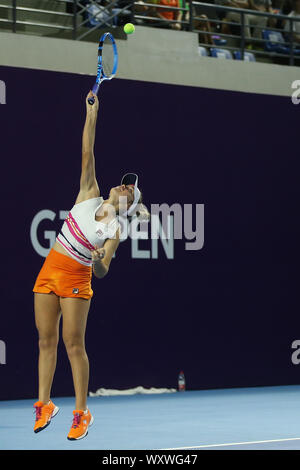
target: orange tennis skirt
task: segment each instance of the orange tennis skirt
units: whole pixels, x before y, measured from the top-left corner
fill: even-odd
[[[47,293],[54,292],[57,296],[64,297],[75,297],[89,299],[94,295],[91,287],[92,269],[91,267],[82,265],[72,258],[68,256],[51,249],[39,273],[32,292],[43,293]]]

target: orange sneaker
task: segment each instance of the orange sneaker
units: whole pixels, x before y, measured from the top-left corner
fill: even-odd
[[[37,401],[34,405],[36,416],[34,431],[36,433],[41,431],[47,427],[50,423],[52,418],[58,413],[59,409],[59,407],[55,406],[51,400],[48,404],[44,404],[43,402],[39,401]]]
[[[88,427],[92,425],[94,420],[94,419],[89,410],[85,412],[81,410],[74,410],[73,413],[73,421],[71,429],[67,437],[70,440],[78,440],[84,438],[88,433]]]

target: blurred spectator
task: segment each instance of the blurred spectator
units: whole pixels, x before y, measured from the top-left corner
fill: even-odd
[[[193,27],[195,30],[202,31],[198,33],[199,43],[204,43],[208,45],[215,45],[213,40],[213,36],[211,24],[206,15],[203,14],[199,16],[200,20],[194,20],[194,24]]]
[[[231,23],[241,23],[241,15],[237,12],[227,12],[224,19],[222,20],[224,21],[221,28],[221,33],[224,34],[232,34],[232,30],[231,25],[228,25],[227,22]],[[230,7],[242,9],[243,8],[248,10],[249,6],[248,0],[217,0],[216,3],[222,5]],[[245,21],[245,26],[246,24],[246,19]]]
[[[156,12],[158,17],[165,20],[170,21],[174,20],[178,22],[174,23],[170,23],[170,27],[173,29],[180,30],[181,28],[181,23],[178,21],[182,21],[182,15],[183,17],[182,11],[170,10],[157,8]],[[179,8],[180,6],[179,0],[160,0],[156,3],[159,5],[174,7]]]
[[[179,21],[182,21],[183,17],[183,12],[170,10],[163,8],[159,8],[159,5],[175,7],[176,8],[182,8],[183,0],[145,0],[145,2],[139,0],[139,6],[135,5],[135,12],[138,14],[145,13],[145,18],[152,17],[144,23],[153,26],[163,27],[175,29],[181,29],[181,25]],[[164,20],[164,22],[160,21],[156,21],[152,18],[158,18]],[[149,6],[145,6],[144,3],[149,3],[153,4],[153,7]],[[167,21],[175,21],[179,23],[170,23]]]
[[[136,19],[136,23],[139,24],[143,24],[153,26],[160,26],[163,24],[154,18],[158,18],[157,9],[156,5],[159,3],[159,0],[144,0],[146,1],[139,0],[137,5],[134,6],[135,14],[140,15],[144,17],[143,19],[139,18],[140,19]],[[154,5],[152,6],[146,6],[145,3],[150,4]],[[169,26],[167,25],[162,25],[165,26]],[[146,18],[149,17],[149,19]]]
[[[200,44],[205,44],[214,46],[218,44],[217,40],[219,41],[221,38],[218,36],[214,36],[214,28],[212,27],[213,21],[209,19],[207,15],[198,11],[193,6],[193,23],[192,27],[194,31],[198,32],[198,38]],[[187,10],[185,17],[185,21],[189,22],[190,16],[190,6],[188,2],[186,2],[186,6]],[[208,10],[211,12],[211,9]],[[184,8],[183,4],[182,5]]]
[[[293,9],[292,0],[272,0],[272,13],[275,15],[288,15],[292,10]],[[284,27],[284,20],[281,19],[275,16],[273,18],[269,18],[268,23],[268,27],[273,28],[279,29],[283,29]]]
[[[298,43],[300,43],[300,6],[300,0],[294,0],[293,5],[293,9],[288,15],[289,17],[298,18],[299,20],[299,21],[297,21],[293,22],[293,29],[292,27],[293,35],[293,40]],[[290,31],[290,21],[286,20],[285,23],[284,27],[285,31],[289,33]]]
[[[157,16],[156,13],[156,8],[155,6],[158,2],[158,0],[149,0],[141,1],[143,0],[139,0],[137,1],[138,5],[136,4],[135,3],[134,8],[136,13],[145,13],[150,16]],[[150,6],[146,6],[145,3],[149,4],[153,4],[153,7]]]
[[[261,39],[262,35],[262,29],[266,27],[268,22],[268,18],[260,16],[252,15],[244,15],[248,18],[244,20],[250,25],[253,26],[257,26],[257,28],[254,28],[253,37]],[[249,0],[249,9],[262,12],[272,13],[272,4],[271,0]],[[247,34],[246,37],[250,37],[250,33],[249,36]]]
[[[271,0],[218,0],[218,2],[224,5],[236,8],[252,10],[264,12],[272,13],[271,5]],[[250,40],[251,36],[251,32],[250,27],[254,26],[253,37],[261,39],[261,30],[267,26],[268,18],[261,16],[249,14],[244,14],[245,34],[245,38]],[[222,34],[230,34],[231,30],[226,23],[227,22],[232,22],[241,23],[241,15],[237,12],[228,12],[224,21],[226,21],[222,26]]]
[[[184,8],[188,11],[181,11],[180,18],[181,22],[182,21],[190,22],[189,21],[190,3],[189,0],[179,0],[179,7],[184,9]],[[187,24],[183,25],[181,25],[181,29],[188,30],[189,30],[189,25]]]
[[[138,25],[145,25],[149,24],[149,21],[147,20],[147,16],[152,16],[151,13],[150,9],[151,7],[146,6],[142,0],[137,1],[138,5],[136,4],[135,4],[133,9],[134,15],[134,22]],[[136,18],[136,15],[140,16],[138,17],[140,18]],[[140,17],[143,16],[143,18]],[[149,3],[151,2],[146,2]]]
[[[148,12],[149,8],[150,7],[146,6],[142,0],[138,0],[134,6],[135,12],[137,13],[141,13]],[[150,3],[152,2],[148,2],[146,3]]]
[[[199,43],[203,43],[207,44],[216,45],[212,39],[212,34],[206,34],[213,32],[212,23],[211,17],[208,17],[203,11],[202,7],[198,8],[200,6],[195,7],[195,4],[192,8],[193,16],[193,20],[192,29],[198,31],[202,31],[198,33],[199,39]],[[184,20],[189,23],[190,19],[190,5],[188,1],[186,1],[185,6],[187,10],[184,17]],[[212,10],[208,7],[208,15],[211,15]],[[184,9],[184,5],[182,1],[182,6]],[[186,28],[189,29],[189,24]]]

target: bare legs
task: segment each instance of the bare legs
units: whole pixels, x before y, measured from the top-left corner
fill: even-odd
[[[85,410],[86,406],[88,388],[89,372],[89,364],[85,349],[85,342],[84,340],[88,313],[91,301],[79,298],[60,298],[54,294],[45,294],[35,293],[34,301],[36,326],[39,334],[39,362],[38,366],[39,376],[39,401],[46,403],[50,400],[50,396],[53,379],[56,366],[57,352],[57,347],[59,336],[59,323],[62,310],[63,318],[63,339],[71,366],[76,398],[76,409]]]
[[[57,348],[59,333],[60,308],[59,299],[55,294],[46,294],[34,293],[35,320],[39,335],[39,360],[38,364],[39,380],[39,400],[46,404],[50,399],[50,395],[53,378],[56,366],[57,352]]]
[[[63,314],[63,339],[71,366],[76,399],[76,403],[75,408],[78,410],[85,410],[87,407],[87,399],[89,375],[89,363],[85,348],[85,333],[88,313],[90,305],[90,300],[75,298],[61,298],[60,302]]]

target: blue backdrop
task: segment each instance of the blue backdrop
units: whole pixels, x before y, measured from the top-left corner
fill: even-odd
[[[139,248],[150,251],[149,259],[133,258],[131,239],[121,243],[107,278],[93,280],[94,296],[89,316],[86,340],[91,366],[90,391],[100,387],[123,388],[137,386],[176,387],[179,370],[184,370],[188,389],[299,383],[299,370],[291,361],[291,343],[299,337],[299,157],[298,142],[300,109],[287,98],[116,79],[102,85],[95,148],[97,175],[101,192],[105,198],[111,187],[119,184],[122,174],[127,171],[138,172],[146,206],[162,203],[205,204],[205,240],[203,248],[196,251],[186,251],[185,240],[174,240],[174,259],[168,259],[160,241],[156,260],[149,240],[139,241]],[[32,286],[44,259],[34,248],[31,236],[32,224],[39,211],[48,210],[51,217],[40,222],[36,231],[39,246],[49,249],[49,240],[61,227],[60,211],[67,211],[74,203],[79,187],[82,130],[85,116],[85,96],[93,84],[93,77],[35,70],[0,67],[0,79],[6,83],[7,103],[0,106],[1,140],[1,253],[2,257],[0,338],[6,345],[6,358],[0,366],[0,399],[36,398],[38,346],[34,320]],[[73,395],[72,378],[62,340],[52,395]]]

